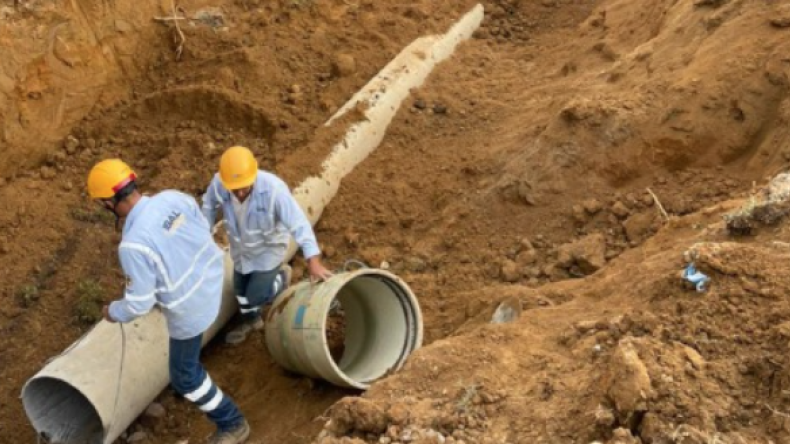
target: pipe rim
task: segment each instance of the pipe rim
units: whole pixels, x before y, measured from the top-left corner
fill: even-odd
[[[40,401],[41,398],[51,398],[54,394],[51,387],[36,388],[41,385],[58,385],[58,391],[72,397],[78,396],[77,402],[81,407],[71,406],[75,410],[67,409],[60,410],[79,411],[87,411],[91,421],[97,430],[101,430],[100,435],[96,435],[94,441],[84,437],[86,443],[91,442],[102,443],[106,437],[107,430],[100,414],[93,402],[80,390],[73,384],[62,378],[49,375],[43,375],[30,379],[23,388],[21,395],[23,406],[26,414],[37,435],[53,442],[73,442],[68,440],[69,436],[62,436],[63,431],[59,432],[54,429],[53,419],[46,415],[36,415],[35,413],[42,410],[46,411],[45,403]],[[45,392],[46,394],[33,393],[38,390]]]
[[[327,343],[327,324],[329,317],[329,310],[322,310],[321,328],[321,339],[328,363],[338,376],[350,387],[367,390],[372,383],[388,376],[402,367],[410,355],[421,346],[423,334],[422,314],[416,297],[408,285],[399,277],[385,270],[370,268],[364,268],[344,273],[344,277],[339,286],[333,298],[326,303],[329,304],[336,299],[339,292],[347,285],[357,278],[369,276],[383,283],[395,294],[402,308],[406,325],[406,334],[401,352],[395,364],[383,374],[372,379],[363,381],[350,378],[347,373],[341,369],[332,357]]]

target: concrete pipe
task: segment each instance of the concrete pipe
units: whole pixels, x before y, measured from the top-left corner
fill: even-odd
[[[168,384],[168,335],[163,315],[156,311],[123,327],[103,321],[63,353],[51,361],[23,386],[22,399],[26,413],[35,430],[53,442],[65,444],[108,444],[115,440]],[[458,44],[472,35],[483,19],[483,7],[478,5],[456,23],[447,34],[420,38],[406,48],[326,124],[361,102],[367,103],[364,120],[352,126],[324,163],[320,174],[306,179],[293,193],[313,225],[336,193],[343,178],[378,146],[392,118],[412,88],[419,87],[436,64],[450,56]],[[342,370],[330,380],[341,385],[361,387],[381,375],[382,363],[392,361],[397,367],[403,360],[383,355],[358,367],[352,361],[363,357],[355,348],[372,351],[361,338],[348,341],[349,351],[338,367]],[[336,294],[341,303],[348,298],[347,309],[383,313],[385,308],[371,299],[346,296],[359,291],[382,294],[381,286],[375,283],[399,282],[394,276],[366,276],[347,283],[347,289]],[[392,294],[406,294],[392,300],[405,303],[399,310],[415,309],[418,315],[399,317],[390,328],[400,329],[398,335],[415,334],[406,347],[386,345],[387,349],[399,354],[419,346],[422,332],[414,326],[419,320],[417,306],[405,302],[414,299],[410,292],[397,284]],[[231,269],[230,258],[226,256],[226,276],[222,310],[216,322],[204,337],[207,342],[235,313],[236,303],[230,283]],[[354,331],[377,332],[379,327],[355,321]],[[286,259],[290,259],[295,251],[292,244]],[[127,350],[122,361],[122,349]]]
[[[156,309],[149,314],[123,326],[102,321],[65,351],[53,359],[22,388],[22,399],[27,416],[38,434],[53,443],[78,444],[111,443],[133,422],[169,383],[168,364],[169,337],[164,315]],[[204,336],[203,343],[207,343],[235,313],[237,309],[232,283],[233,267],[230,255],[225,254],[225,278],[222,304],[218,318]]]
[[[362,269],[356,271],[337,274],[325,282],[314,285],[308,282],[303,282],[291,288],[276,299],[267,317],[265,337],[268,349],[277,363],[289,370],[308,376],[324,379],[339,386],[366,390],[372,382],[401,368],[408,356],[422,344],[423,331],[422,316],[417,300],[409,288],[400,278],[383,270]],[[343,330],[341,352],[334,356],[327,339],[327,330],[335,299],[343,313],[335,327]]]

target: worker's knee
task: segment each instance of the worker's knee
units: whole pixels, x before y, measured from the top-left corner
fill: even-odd
[[[183,395],[192,391],[203,383],[206,373],[199,360],[201,336],[185,340],[177,340],[171,339],[170,343],[169,364],[169,368],[171,384],[178,393]]]
[[[200,366],[191,368],[187,366],[175,366],[171,365],[170,372],[171,385],[176,392],[182,395],[192,392],[203,384],[207,376],[205,370]]]

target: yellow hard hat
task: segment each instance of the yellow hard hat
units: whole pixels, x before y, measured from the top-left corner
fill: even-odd
[[[247,148],[239,146],[235,146],[226,150],[221,157],[219,174],[221,182],[227,190],[235,190],[251,186],[256,180],[258,169],[258,164],[252,152]]]
[[[124,188],[128,185],[136,180],[136,174],[128,165],[119,159],[109,159],[97,163],[92,169],[89,174],[87,182],[88,192],[91,199],[110,199],[115,197],[116,193]]]

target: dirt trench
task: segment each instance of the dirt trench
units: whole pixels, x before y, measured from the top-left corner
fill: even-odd
[[[283,372],[269,359],[260,335],[237,349],[213,344],[204,359],[217,382],[237,400],[253,424],[252,442],[312,443],[330,417],[323,441],[407,442],[429,429],[460,442],[673,442],[672,426],[753,439],[786,437],[777,418],[754,403],[768,389],[772,407],[784,412],[777,364],[765,364],[743,339],[725,340],[728,335],[760,334],[779,344],[772,326],[787,319],[781,300],[765,309],[747,303],[735,283],[721,291],[711,308],[672,283],[679,256],[720,213],[705,208],[747,194],[756,181],[787,167],[788,69],[782,6],[741,2],[585,0],[517,1],[487,1],[483,28],[431,77],[398,114],[379,150],[350,176],[316,228],[328,263],[337,267],[350,257],[395,271],[411,285],[423,307],[428,346],[398,375],[388,378],[362,397],[328,408],[350,392]],[[175,26],[152,18],[173,15],[167,4],[134,8],[123,2],[105,6],[32,2],[2,8],[3,38],[17,43],[31,29],[42,35],[2,63],[3,184],[0,190],[0,256],[4,304],[0,305],[0,442],[32,441],[17,397],[23,382],[89,326],[101,301],[120,293],[123,281],[116,263],[108,264],[118,240],[109,221],[80,196],[85,173],[97,159],[118,155],[134,165],[148,190],[175,188],[200,196],[224,147],[237,143],[254,149],[262,164],[294,185],[318,166],[338,134],[321,124],[411,39],[447,27],[471,2],[239,2],[179,2],[185,40],[179,61]],[[143,418],[128,431],[145,433],[143,442],[198,442],[212,431],[208,421],[168,390],[159,398],[167,413],[163,419]],[[515,298],[525,311],[517,325],[480,326],[504,297]],[[616,385],[618,368],[653,380],[643,396],[644,377]],[[784,285],[774,270],[747,274],[775,284],[771,295]],[[712,363],[703,377],[692,376],[700,362],[678,342]],[[687,222],[667,227],[651,191],[668,213]],[[755,240],[756,244],[782,238],[783,228]],[[735,330],[723,323],[729,312],[743,321]],[[781,363],[778,345],[763,352]],[[705,319],[718,320],[699,337]],[[305,271],[300,260],[295,261],[296,279]],[[770,387],[758,381],[760,375],[773,377]],[[761,251],[759,264],[775,253]],[[100,18],[80,26],[91,13]],[[756,321],[770,313],[771,324]],[[36,347],[18,338],[36,338]]]

